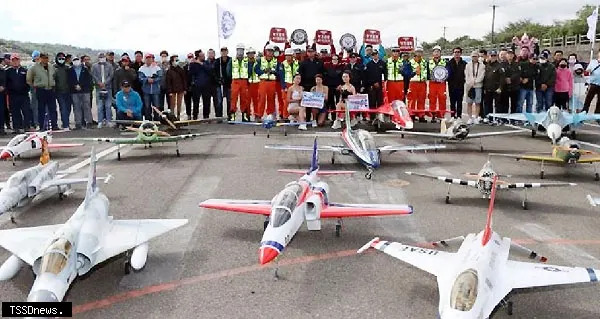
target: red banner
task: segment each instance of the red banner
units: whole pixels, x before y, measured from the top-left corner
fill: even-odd
[[[366,44],[377,45],[381,43],[380,35],[380,31],[372,29],[366,29],[364,32],[363,38],[363,42]]]
[[[398,46],[401,51],[413,51],[414,49],[414,37],[399,37],[398,40]]]
[[[321,45],[331,45],[333,40],[332,39],[332,35],[331,31],[327,30],[317,30],[315,34],[315,40],[316,44]]]
[[[269,38],[270,42],[279,43],[285,43],[287,40],[287,33],[285,28],[280,28],[274,27],[270,29],[270,34]]]

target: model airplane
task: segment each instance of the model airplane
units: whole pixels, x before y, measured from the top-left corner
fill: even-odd
[[[591,205],[595,207],[600,206],[600,197],[595,197],[595,198],[590,195],[587,195],[587,198]]]
[[[28,302],[60,302],[76,277],[86,274],[95,266],[115,256],[126,252],[128,259],[125,263],[125,274],[132,268],[138,270],[142,269],[147,261],[148,241],[155,237],[186,224],[186,219],[117,220],[108,215],[109,199],[99,191],[96,182],[96,163],[95,152],[92,148],[86,197],[83,202],[65,224],[50,225],[35,227],[0,230],[0,245],[12,254],[0,267],[0,280],[7,280],[15,276],[19,270],[25,263],[31,266],[36,277],[27,299]]]
[[[383,97],[383,104],[375,109],[357,109],[349,111],[352,113],[374,113],[378,115],[373,124],[379,132],[383,129],[383,124],[389,122],[393,123],[398,130],[411,129],[415,126],[412,118],[415,114],[413,109],[413,113],[409,110],[404,102],[400,100],[395,100],[390,103],[388,97],[386,85],[384,81],[383,89],[385,93]],[[419,117],[423,117],[422,113]],[[440,117],[444,117],[443,113]]]
[[[403,145],[399,145],[377,146],[373,137],[368,131],[360,129],[356,130],[352,130],[349,124],[350,120],[349,110],[346,108],[346,127],[341,133],[341,137],[345,145],[343,146],[319,146],[319,151],[329,151],[333,152],[331,160],[332,164],[335,163],[334,153],[339,153],[343,155],[353,155],[360,163],[366,167],[368,171],[365,175],[366,179],[371,179],[373,171],[381,165],[380,153],[388,151],[392,153],[399,151],[404,151],[435,150],[445,148],[445,145],[431,145],[427,144],[407,146]],[[304,151],[310,151],[313,149],[309,146],[285,145],[264,145],[268,149]]]
[[[471,179],[467,180],[443,176],[437,176],[412,172],[406,172],[406,174],[424,177],[448,183],[448,190],[445,201],[447,205],[450,203],[450,186],[453,184],[468,186],[475,188],[481,193],[483,198],[490,198],[492,190],[492,181],[497,176],[502,176],[495,172],[490,161],[487,161],[476,175],[472,173],[468,175],[475,176],[475,180]],[[524,189],[524,196],[522,202],[523,209],[528,209],[527,194],[526,190],[529,188],[556,187],[575,186],[575,183],[564,183],[560,182],[556,183],[511,183],[503,181],[498,181],[497,186],[499,190],[505,190]]]
[[[411,206],[406,205],[378,204],[345,204],[333,203],[329,201],[329,187],[327,183],[320,181],[319,176],[328,175],[351,174],[353,171],[320,171],[318,166],[317,143],[315,138],[311,166],[308,172],[300,170],[281,170],[285,172],[304,174],[298,181],[290,183],[271,200],[244,200],[210,199],[200,203],[200,207],[214,209],[260,215],[266,216],[263,235],[259,252],[259,264],[265,264],[270,262],[280,255],[298,231],[305,220],[308,230],[321,231],[321,218],[337,218],[336,235],[339,236],[341,229],[341,219],[347,217],[361,217],[403,215],[411,214],[413,210]]]
[[[441,141],[462,141],[474,138],[479,138],[480,144],[480,150],[483,151],[483,138],[493,136],[518,134],[526,131],[522,129],[517,130],[501,131],[490,132],[470,133],[472,125],[468,125],[459,119],[455,120],[448,128],[445,118],[442,118],[440,125],[440,133],[409,131],[388,131],[395,133],[400,133],[402,138],[405,135],[426,136],[443,139]]]
[[[562,137],[558,143],[552,147],[552,153],[547,155],[527,154],[507,154],[491,153],[488,155],[507,157],[516,159],[517,161],[522,160],[541,162],[540,178],[544,179],[544,163],[547,162],[566,166],[571,165],[587,163],[594,165],[595,182],[600,180],[600,175],[597,169],[597,163],[600,162],[600,154],[590,151],[581,149],[579,142],[571,140],[566,137]]]
[[[229,124],[248,125],[257,127],[261,127],[267,130],[267,138],[269,138],[271,129],[275,127],[283,127],[284,136],[288,136],[287,135],[286,127],[294,126],[307,125],[312,125],[312,122],[279,122],[273,119],[273,115],[269,115],[264,118],[262,122],[255,122],[233,121],[226,122]],[[256,135],[256,128],[252,134]]]
[[[11,159],[14,166],[15,164],[15,158],[23,154],[33,150],[42,150],[42,142],[45,138],[48,143],[48,148],[52,149],[67,148],[82,146],[84,144],[62,144],[52,143],[52,137],[53,131],[49,130],[48,131],[36,132],[30,132],[16,135],[10,140],[6,146],[0,148],[0,159],[4,160]]]
[[[528,122],[532,127],[531,132],[533,138],[536,134],[536,132],[540,130],[540,126],[544,128],[548,137],[555,143],[561,138],[564,128],[568,126],[570,130],[571,137],[574,138],[576,134],[575,128],[581,126],[584,121],[589,121],[600,120],[600,114],[588,114],[584,111],[580,113],[572,113],[562,110],[562,111],[556,106],[551,106],[546,112],[540,113],[515,113],[511,114],[503,113],[492,113],[487,116],[494,118],[499,118],[524,122]]]
[[[406,245],[400,243],[385,241],[375,238],[358,250],[358,254],[370,248],[374,248],[436,276],[438,285],[439,295],[438,315],[440,319],[453,318],[489,318],[500,306],[506,306],[508,314],[512,315],[512,302],[508,300],[508,294],[514,289],[592,282],[597,282],[600,270],[589,268],[554,266],[540,263],[531,263],[508,260],[510,252],[526,255],[531,259],[545,262],[547,258],[538,256],[535,252],[512,242],[510,238],[502,237],[492,230],[492,217],[495,194],[497,188],[495,176],[485,229],[478,234],[471,234],[435,243],[434,246],[446,247],[452,244],[460,243],[460,248],[454,253]]]
[[[125,144],[142,144],[145,146],[152,147],[152,144],[161,143],[175,143],[176,147],[176,154],[178,158],[180,156],[179,145],[179,141],[188,139],[192,139],[213,134],[209,132],[203,133],[197,133],[178,135],[171,135],[163,131],[160,131],[155,123],[147,121],[143,121],[139,128],[127,127],[127,129],[137,133],[137,137],[121,137],[113,138],[109,137],[95,138],[77,138],[78,140],[82,140],[112,143],[118,145],[117,155],[117,159],[121,161],[120,145]]]
[[[71,192],[71,185],[88,182],[86,178],[64,178],[65,172],[59,171],[59,163],[55,161],[50,161],[50,156],[45,138],[42,142],[42,154],[38,165],[16,172],[5,182],[0,182],[0,214],[13,210],[15,208],[27,205],[45,191],[52,188],[56,188],[60,199],[62,199]],[[102,178],[107,184],[111,177],[107,174],[107,177]],[[11,222],[15,222],[14,215],[11,213]]]
[[[211,122],[212,121],[221,121],[227,119],[223,117],[206,119],[186,120],[180,120],[172,113],[168,110],[162,111],[156,107],[152,106],[153,111],[157,113],[160,117],[160,121],[151,121],[129,120],[114,120],[113,122],[118,124],[131,125],[140,125],[145,122],[149,122],[153,123],[157,125],[164,125],[173,130],[177,130],[191,125]]]

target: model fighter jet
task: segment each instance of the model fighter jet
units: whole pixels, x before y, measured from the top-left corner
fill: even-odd
[[[600,181],[600,174],[598,173],[597,164],[600,160],[600,154],[590,151],[582,149],[579,142],[571,140],[566,137],[560,139],[557,145],[553,145],[551,154],[530,154],[526,153],[522,154],[508,154],[490,153],[489,156],[499,156],[513,158],[518,161],[521,160],[534,161],[541,162],[540,178],[544,179],[544,163],[552,163],[567,166],[586,163],[593,164],[594,168],[595,181]]]
[[[15,276],[24,263],[30,265],[36,277],[27,299],[28,302],[58,302],[62,301],[69,287],[76,278],[87,273],[95,266],[115,256],[126,252],[128,259],[125,263],[125,273],[129,273],[130,269],[141,270],[147,261],[148,243],[153,238],[186,224],[187,219],[157,219],[117,220],[108,215],[109,199],[99,191],[96,182],[96,163],[95,152],[92,148],[86,197],[83,202],[65,224],[50,225],[35,227],[0,230],[0,245],[12,254],[0,267],[0,280],[7,280]]]
[[[284,189],[271,200],[246,200],[210,199],[200,203],[200,207],[221,210],[266,216],[263,235],[259,252],[259,264],[265,264],[272,261],[283,252],[284,248],[288,245],[305,221],[308,229],[315,231],[321,230],[321,219],[333,218],[337,219],[336,230],[336,236],[340,235],[342,218],[400,215],[412,214],[413,210],[411,206],[405,205],[381,204],[344,204],[329,202],[329,185],[318,178],[322,175],[352,174],[352,171],[320,171],[318,165],[318,150],[317,141],[315,138],[311,166],[308,171],[294,170],[283,170],[284,172],[304,174],[299,180],[287,184]]]
[[[145,146],[152,147],[152,144],[163,143],[175,143],[176,147],[176,155],[180,157],[179,145],[179,141],[196,138],[204,136],[213,134],[209,132],[203,133],[197,133],[178,135],[170,135],[169,133],[159,130],[156,124],[148,121],[144,121],[139,128],[127,127],[128,130],[137,133],[137,137],[118,137],[114,138],[110,137],[92,138],[75,138],[78,140],[105,142],[116,144],[118,146],[117,155],[117,159],[121,161],[120,145],[125,144],[141,144]]]
[[[374,248],[436,276],[438,285],[439,295],[438,315],[440,319],[455,318],[473,319],[480,318],[489,318],[498,307],[506,306],[508,314],[512,314],[513,301],[508,301],[508,294],[514,289],[581,283],[597,282],[600,270],[590,268],[555,266],[537,263],[514,261],[509,259],[509,253],[517,253],[542,262],[546,261],[545,257],[538,256],[535,252],[513,242],[510,238],[502,237],[492,230],[492,218],[495,194],[498,187],[494,176],[492,192],[487,217],[487,221],[484,230],[477,234],[472,234],[434,243],[434,246],[446,247],[460,243],[460,248],[454,253],[406,245],[400,243],[385,241],[375,238],[358,250],[358,254],[370,248]]]
[[[492,190],[492,181],[496,176],[500,177],[504,175],[497,174],[494,170],[490,161],[487,161],[477,174],[471,173],[469,175],[476,179],[467,179],[467,180],[443,176],[437,176],[413,172],[406,172],[406,174],[428,178],[441,181],[448,184],[448,190],[445,201],[448,205],[450,202],[450,186],[453,184],[468,186],[476,189],[481,193],[483,198],[490,198]],[[522,189],[524,193],[522,204],[523,209],[528,209],[527,194],[527,189],[535,188],[558,187],[575,186],[575,183],[565,183],[561,182],[553,183],[513,183],[502,181],[498,181],[497,184],[498,190],[509,190]]]
[[[229,124],[244,125],[248,125],[256,127],[261,127],[267,130],[267,138],[271,137],[270,136],[271,129],[277,127],[283,127],[284,136],[287,136],[287,127],[305,125],[312,125],[312,122],[279,122],[273,119],[272,115],[268,115],[261,122],[257,122],[231,121],[226,122]],[[253,135],[256,135],[256,128],[253,132]]]
[[[84,144],[66,144],[52,143],[53,137],[53,131],[49,130],[50,131],[30,132],[16,135],[10,140],[6,146],[0,148],[0,159],[4,160],[11,159],[14,166],[15,164],[15,158],[23,154],[33,150],[42,150],[42,141],[45,139],[48,143],[47,147],[51,149],[68,148],[81,146]]]
[[[366,167],[368,171],[365,175],[366,179],[371,179],[373,171],[380,166],[381,162],[380,157],[381,152],[390,152],[390,154],[399,151],[404,151],[435,150],[445,148],[445,145],[431,145],[427,144],[415,145],[399,145],[377,146],[373,137],[368,131],[360,129],[356,130],[351,129],[350,124],[350,113],[346,107],[346,127],[341,133],[341,137],[345,145],[337,146],[319,146],[319,151],[330,151],[334,154],[339,153],[343,155],[353,155],[360,163]],[[270,149],[282,150],[309,151],[313,149],[309,146],[287,145],[265,145],[265,148]],[[331,163],[335,163],[335,158],[332,154]]]

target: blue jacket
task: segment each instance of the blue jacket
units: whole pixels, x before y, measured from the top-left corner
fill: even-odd
[[[360,49],[359,54],[362,60],[362,64],[366,66],[368,62],[372,61],[372,56],[366,56],[366,45],[364,44],[363,43]],[[380,44],[378,49],[379,60],[383,60],[385,56],[385,49],[382,44]]]
[[[24,95],[29,93],[30,86],[26,83],[26,79],[27,69],[23,67],[19,67],[18,69],[11,67],[6,70],[6,87],[9,95],[14,94]]]
[[[81,66],[81,70],[79,78],[77,78],[76,68],[74,67],[69,70],[68,76],[68,80],[71,93],[91,93],[92,89],[92,82],[93,84],[92,76],[89,70],[85,66]],[[81,86],[81,91],[75,91],[75,87],[77,84]]]
[[[142,105],[142,101],[140,95],[132,89],[129,90],[131,91],[127,94],[121,90],[116,94],[116,102],[117,110],[120,112],[126,113],[127,110],[131,110],[134,114],[134,117],[141,117]]]
[[[161,80],[163,76],[163,71],[160,66],[154,64],[150,66],[142,65],[138,71],[138,75],[139,79],[142,84],[142,90],[144,94],[160,94],[161,86],[160,87]],[[151,78],[155,80],[151,83],[147,82]]]
[[[212,83],[213,73],[213,69],[209,66],[207,61],[203,61],[205,62],[202,64],[195,62],[189,64],[189,76],[191,80],[191,86],[199,88],[203,88],[208,86]]]

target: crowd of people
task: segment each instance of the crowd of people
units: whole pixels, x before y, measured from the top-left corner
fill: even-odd
[[[594,96],[600,94],[600,55],[588,65],[578,60],[576,53],[564,58],[563,51],[519,54],[510,49],[473,51],[469,59],[462,59],[463,50],[456,46],[450,59],[442,59],[440,46],[434,46],[431,58],[426,58],[418,45],[411,54],[393,46],[387,54],[383,46],[362,45],[358,51],[344,50],[337,55],[333,45],[317,52],[315,44],[302,49],[292,49],[288,42],[283,49],[268,42],[260,53],[241,44],[236,46],[234,56],[230,57],[228,47],[222,47],[218,58],[214,50],[189,52],[184,61],[166,51],[160,52],[158,62],[152,53],[135,52],[132,58],[124,52],[117,61],[114,52],[101,52],[93,65],[89,56],[74,56],[59,52],[51,64],[48,54],[34,51],[31,57],[34,64],[29,68],[23,68],[19,54],[5,54],[0,61],[0,127],[0,134],[5,134],[5,127],[16,133],[41,129],[66,130],[113,126],[113,113],[118,120],[159,119],[153,108],[168,109],[179,119],[184,111],[188,119],[198,119],[202,104],[202,118],[210,117],[212,105],[216,117],[235,121],[239,109],[240,121],[261,121],[268,116],[274,119],[301,122],[298,129],[306,131],[308,122],[314,127],[327,125],[329,120],[334,128],[341,128],[341,121],[333,110],[343,110],[350,95],[367,94],[369,109],[381,106],[385,93],[389,101],[404,100],[410,109],[425,110],[427,99],[429,110],[446,111],[448,95],[451,116],[457,118],[463,114],[463,100],[465,96],[469,123],[487,122],[487,114],[492,113],[545,111],[552,105],[588,110]],[[303,92],[319,92],[325,97],[322,107],[308,110],[302,104]],[[590,76],[589,89],[581,89],[586,83],[585,70]],[[96,118],[91,112],[94,99],[97,106]],[[72,112],[75,126],[69,122]]]

